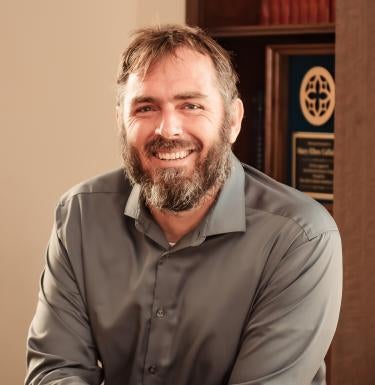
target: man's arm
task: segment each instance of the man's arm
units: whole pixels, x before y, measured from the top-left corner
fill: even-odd
[[[88,317],[84,300],[76,282],[76,278],[65,247],[54,228],[47,250],[46,266],[41,278],[39,298],[36,312],[29,331],[27,346],[27,356],[28,370],[25,384],[36,385],[36,384],[63,385],[73,384],[78,385],[88,384],[93,385],[102,383],[102,370],[97,366],[98,354],[92,336]]]
[[[308,240],[305,236],[295,241],[271,275],[267,284],[258,297],[253,312],[250,316],[244,332],[241,346],[229,381],[229,385],[300,385],[323,384],[324,373],[318,372],[336,329],[340,306],[342,287],[342,264],[341,243],[338,231],[328,231]]]

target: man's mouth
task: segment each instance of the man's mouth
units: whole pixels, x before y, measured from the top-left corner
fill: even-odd
[[[194,152],[200,152],[202,146],[198,142],[190,140],[175,139],[171,139],[167,140],[161,137],[156,137],[145,145],[145,152],[146,156],[150,158],[153,157],[159,160],[164,161],[181,161],[187,158]]]
[[[181,151],[169,152],[157,152],[153,155],[156,157],[161,160],[170,160],[183,159],[185,158],[193,152],[193,150],[179,150]]]

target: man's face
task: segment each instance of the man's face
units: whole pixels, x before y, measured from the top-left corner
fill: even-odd
[[[120,113],[123,124],[123,153],[125,168],[130,178],[141,185],[143,194],[148,204],[157,208],[178,211],[194,208],[206,193],[218,183],[222,184],[229,172],[229,163],[230,143],[234,141],[233,129],[224,113],[223,100],[218,88],[215,70],[210,58],[187,49],[181,49],[176,52],[176,56],[171,55],[152,66],[143,78],[137,73],[130,74],[124,92],[124,97]]]

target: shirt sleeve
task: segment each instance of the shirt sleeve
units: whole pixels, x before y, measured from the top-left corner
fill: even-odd
[[[67,251],[57,233],[55,224],[47,250],[46,265],[41,278],[39,297],[36,313],[31,324],[27,344],[27,359],[28,369],[25,384],[30,385],[42,384],[55,385],[65,385],[72,384],[79,385],[88,384],[93,385],[100,384],[102,380],[102,370],[97,364],[99,358],[91,332],[87,313],[84,298],[79,288]]]
[[[338,231],[328,231],[308,240],[304,234],[294,241],[270,275],[266,284],[258,296],[245,328],[240,349],[229,380],[229,385],[307,385],[324,383],[324,358],[334,334],[337,324],[341,300],[342,286],[342,257],[340,237]]]

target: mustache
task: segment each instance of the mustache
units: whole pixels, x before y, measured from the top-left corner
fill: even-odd
[[[153,156],[157,152],[161,150],[170,150],[174,149],[185,150],[202,151],[202,146],[199,142],[194,140],[174,139],[166,139],[160,136],[159,136],[147,142],[144,147],[145,153],[149,156]]]

